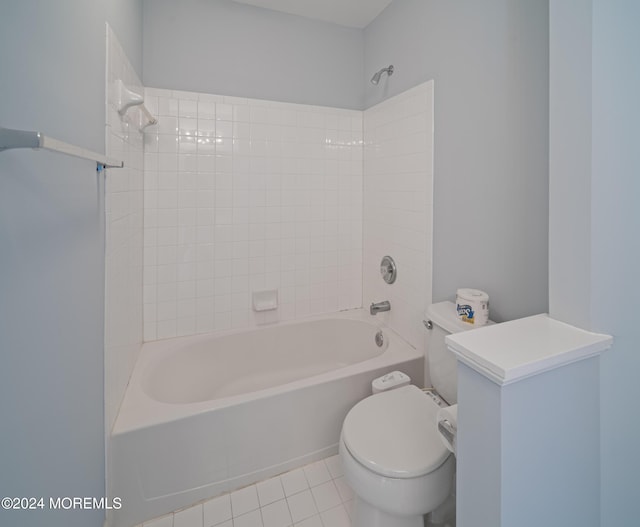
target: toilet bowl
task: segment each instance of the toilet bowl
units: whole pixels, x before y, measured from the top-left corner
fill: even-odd
[[[423,515],[432,511],[445,500],[450,493],[455,469],[455,459],[443,445],[436,432],[436,416],[439,406],[434,400],[416,387],[411,385],[368,397],[354,406],[345,419],[340,440],[339,449],[345,477],[355,494],[352,523],[354,527],[423,527]]]
[[[455,459],[445,447],[437,432],[437,413],[441,404],[455,404],[457,400],[457,366],[455,357],[445,346],[445,335],[474,328],[458,320],[455,305],[451,302],[443,302],[429,306],[425,318],[426,336],[425,379],[429,378],[440,398],[433,398],[415,386],[410,385],[375,394],[357,403],[348,413],[343,424],[339,447],[345,477],[355,494],[352,527],[423,527],[424,515],[433,511],[450,496],[455,473]]]

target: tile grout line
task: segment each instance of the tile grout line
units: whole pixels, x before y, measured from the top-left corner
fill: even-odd
[[[321,515],[328,511],[342,507],[346,513],[350,520],[351,518],[346,505],[347,502],[352,501],[353,497],[345,501],[334,480],[345,477],[341,472],[338,476],[334,476],[327,463],[327,459],[336,458],[337,454],[294,469],[276,476],[267,479],[227,493],[172,512],[165,516],[171,516],[171,523],[173,524],[177,513],[187,510],[193,507],[201,507],[201,518],[203,527],[216,527],[230,521],[235,525],[235,519],[244,515],[258,510],[260,514],[260,519],[264,527],[264,523],[263,508],[283,500],[285,501],[291,521],[288,527],[292,527],[296,525],[309,520],[317,516],[322,527],[326,527]],[[231,514],[231,518],[214,524],[211,526],[204,524],[204,504],[223,496],[228,496]],[[309,490],[314,505],[317,512],[308,517],[304,518],[298,522],[294,522],[290,505],[288,499]],[[230,495],[241,490],[251,488],[252,486],[255,490],[258,506],[237,516],[234,512],[233,502]],[[320,511],[316,498],[311,490],[332,481],[335,490],[340,500],[340,503],[324,511]],[[282,490],[283,497],[264,505],[261,505],[257,488],[258,484],[278,479]],[[285,475],[295,471],[300,471],[307,486],[289,495],[287,495],[281,478]],[[320,465],[320,462],[329,475],[329,479],[312,486],[304,469],[313,465]],[[145,527],[149,524],[158,520],[164,516],[162,516],[138,525],[138,527]]]

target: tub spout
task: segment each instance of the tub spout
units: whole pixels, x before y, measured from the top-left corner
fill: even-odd
[[[370,306],[370,313],[371,315],[375,315],[379,312],[381,312],[390,311],[391,307],[389,301],[381,301],[383,302],[376,303],[372,303]]]

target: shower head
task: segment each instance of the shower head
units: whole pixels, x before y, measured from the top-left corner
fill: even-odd
[[[379,82],[382,74],[386,72],[390,77],[393,73],[394,71],[394,67],[395,66],[391,65],[386,68],[384,68],[375,73],[370,82],[375,85],[378,85]]]

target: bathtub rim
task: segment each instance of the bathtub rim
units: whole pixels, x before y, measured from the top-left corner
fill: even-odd
[[[144,343],[135,364],[117,417],[111,435],[116,436],[140,429],[187,418],[213,410],[241,404],[259,397],[268,397],[302,388],[311,384],[317,384],[347,377],[373,369],[421,357],[421,353],[379,318],[373,319],[366,310],[360,308],[349,310],[312,316],[249,328],[226,330],[190,336],[171,338]],[[383,352],[375,357],[337,369],[275,386],[222,398],[190,403],[173,403],[158,401],[147,394],[142,385],[143,377],[160,353],[166,355],[178,348],[221,337],[250,332],[259,331],[266,328],[283,327],[321,320],[344,319],[363,322],[384,332],[388,344]]]

